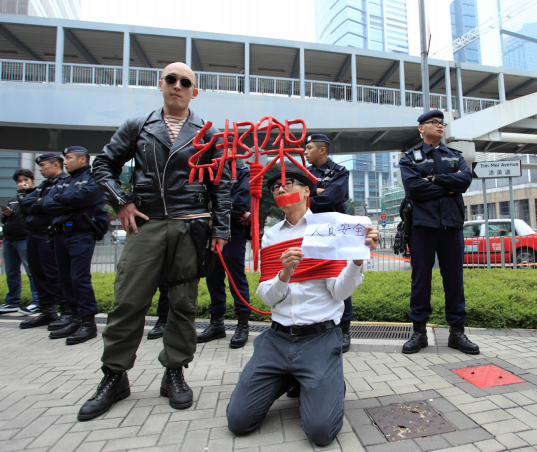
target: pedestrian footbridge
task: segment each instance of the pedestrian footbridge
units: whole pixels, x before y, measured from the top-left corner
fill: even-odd
[[[191,104],[193,110],[221,129],[226,121],[256,121],[264,115],[271,115],[281,120],[300,118],[305,120],[309,131],[327,133],[333,141],[332,152],[341,154],[403,150],[419,142],[416,119],[423,110],[420,58],[414,56],[327,45],[232,35],[0,14],[0,129],[3,150],[23,152],[59,151],[75,143],[86,146],[93,153],[98,153],[125,119],[159,107],[163,101],[156,87],[163,67],[173,61],[184,61],[194,69],[200,94]],[[450,141],[472,141],[482,150],[510,152],[521,143],[513,141],[503,144],[509,133],[533,133],[537,88],[537,73],[430,59],[429,69],[431,93],[430,107],[444,110],[451,125],[448,130]]]

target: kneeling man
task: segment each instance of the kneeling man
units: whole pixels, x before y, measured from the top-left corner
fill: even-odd
[[[344,412],[344,381],[342,359],[342,332],[338,326],[344,309],[344,301],[363,281],[362,260],[351,261],[343,269],[338,277],[322,278],[289,282],[304,257],[300,247],[290,247],[280,255],[281,269],[275,277],[261,282],[257,291],[258,296],[272,309],[272,327],[257,337],[254,343],[254,354],[244,369],[227,408],[228,427],[234,434],[246,434],[256,429],[264,419],[272,404],[287,391],[296,378],[301,388],[301,425],[307,436],[318,445],[327,445],[333,440],[342,427]],[[268,186],[280,207],[286,214],[286,218],[266,232],[262,241],[262,248],[305,236],[308,215],[313,215],[306,204],[314,185],[302,170],[290,163],[285,164],[285,185],[281,184],[281,170],[268,180]],[[378,231],[369,226],[366,243],[373,251],[378,241]],[[277,198],[292,193],[298,193],[299,201],[285,206]]]

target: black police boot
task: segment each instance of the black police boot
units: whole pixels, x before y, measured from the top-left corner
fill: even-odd
[[[476,344],[471,342],[464,333],[464,323],[455,325],[451,325],[450,328],[448,342],[448,347],[459,350],[467,354],[480,354],[479,346]]]
[[[92,315],[88,316],[81,317],[82,322],[80,326],[76,332],[66,338],[66,345],[73,345],[85,342],[96,337],[97,335],[97,327],[95,323],[95,317]]]
[[[413,328],[414,332],[409,341],[406,342],[403,346],[402,352],[405,354],[413,354],[419,352],[423,348],[427,347],[428,343],[426,327],[426,323],[419,323],[413,322]]]
[[[80,327],[82,322],[80,318],[76,315],[71,315],[71,322],[62,328],[57,330],[51,331],[49,335],[49,339],[55,339],[66,338],[76,333]]]
[[[211,341],[216,339],[220,339],[226,337],[225,327],[224,326],[224,320],[223,316],[219,316],[211,314],[210,324],[202,333],[198,334],[197,339],[197,343],[203,343]]]
[[[249,333],[249,323],[250,311],[240,312],[238,316],[239,317],[237,326],[234,334],[230,342],[229,347],[233,349],[239,348],[243,347],[246,343],[248,339]]]
[[[163,337],[167,321],[167,317],[162,318],[160,316],[151,332],[150,330],[147,337],[148,340],[154,340]]]
[[[342,322],[340,323],[340,327],[342,331],[342,353],[346,353],[350,348],[351,341],[350,334],[350,321],[346,321],[348,322]]]
[[[59,319],[53,322],[48,325],[48,331],[54,331],[59,330],[64,328],[68,325],[73,321],[73,316],[70,308],[67,303],[63,303],[59,305],[60,309],[60,315]]]
[[[48,305],[41,305],[41,312],[38,316],[30,318],[20,323],[19,328],[24,329],[32,328],[47,325],[59,319],[54,304],[50,304]]]
[[[193,405],[193,392],[184,379],[183,368],[180,368],[167,368],[162,379],[160,391],[160,395],[164,397],[168,397],[170,406],[175,409],[186,409]]]
[[[102,369],[104,376],[101,381],[92,397],[86,401],[79,411],[77,418],[80,421],[85,421],[93,419],[105,413],[117,402],[126,398],[130,395],[130,389],[128,377],[126,372],[115,373],[103,365]]]

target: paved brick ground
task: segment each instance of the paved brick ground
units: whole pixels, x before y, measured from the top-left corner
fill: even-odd
[[[0,452],[24,450],[63,452],[155,451],[218,452],[234,451],[251,452],[353,451],[390,452],[446,450],[467,451],[537,450],[537,333],[528,331],[469,330],[471,339],[480,345],[483,354],[472,357],[447,348],[447,330],[439,329],[430,332],[435,344],[424,352],[409,356],[400,354],[400,342],[372,344],[353,344],[351,351],[344,355],[345,376],[347,381],[346,412],[343,428],[331,446],[320,448],[310,443],[300,428],[298,402],[284,397],[276,402],[259,430],[247,436],[236,437],[227,430],[225,412],[228,400],[241,371],[253,352],[252,338],[244,349],[232,350],[228,347],[229,338],[199,346],[194,362],[186,372],[187,381],[194,390],[195,404],[190,410],[176,411],[169,407],[167,399],[159,397],[159,385],[163,371],[157,359],[162,341],[142,341],[135,368],[129,372],[133,395],[118,404],[106,415],[91,422],[77,423],[76,414],[80,406],[93,392],[102,375],[100,371],[101,337],[84,344],[68,347],[61,341],[48,340],[46,329],[19,330],[18,323],[4,315],[0,320]],[[389,443],[366,414],[366,408],[413,400],[426,400],[457,428],[456,432],[419,439]],[[481,390],[454,374],[451,369],[478,364],[495,364],[521,377],[526,382]]]

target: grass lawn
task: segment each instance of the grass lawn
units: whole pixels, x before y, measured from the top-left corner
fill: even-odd
[[[466,307],[468,315],[467,326],[495,328],[537,328],[537,272],[532,270],[488,269],[465,269],[465,287]],[[409,302],[411,287],[411,272],[394,271],[392,272],[367,272],[363,283],[353,294],[354,320],[382,322],[409,322]],[[100,312],[106,313],[112,309],[114,301],[113,290],[114,273],[92,273],[93,283]],[[428,322],[436,324],[446,324],[444,313],[444,293],[439,270],[434,270],[432,284],[432,304],[433,312]],[[198,302],[198,317],[209,317],[208,310],[210,299],[204,278],[200,283]],[[247,273],[250,286],[251,304],[258,309],[265,311],[271,310],[254,294],[258,285],[259,273]],[[28,279],[23,274],[22,306],[28,305],[31,300]],[[7,291],[6,278],[3,274],[0,278],[0,299],[2,303]],[[231,294],[227,291],[228,310],[225,318],[235,318]],[[156,315],[158,292],[154,296],[148,315]],[[267,320],[271,317],[253,313],[252,320]]]

